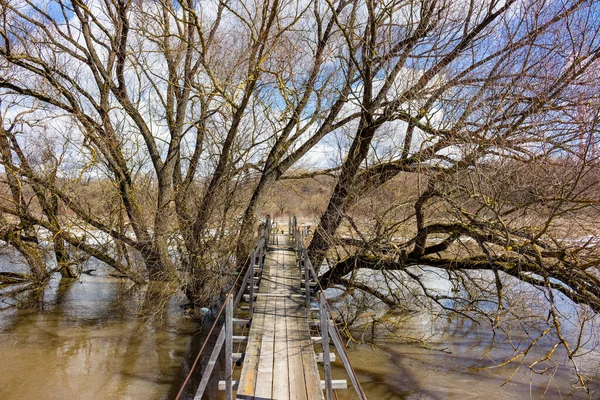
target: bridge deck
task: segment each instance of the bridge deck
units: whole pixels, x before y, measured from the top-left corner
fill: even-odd
[[[256,298],[255,307],[237,393],[237,399],[323,399],[320,377],[303,300],[301,296],[301,282],[296,262],[295,252],[289,248],[289,235],[278,235],[273,238],[276,245],[270,245],[266,255],[262,278]]]

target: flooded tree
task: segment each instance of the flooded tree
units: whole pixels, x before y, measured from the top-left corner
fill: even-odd
[[[598,102],[596,81],[600,51],[594,4],[576,2],[554,7],[540,2],[430,2],[421,2],[415,13],[412,2],[366,3],[361,20],[337,20],[348,40],[360,83],[353,92],[359,119],[347,131],[337,183],[308,249],[315,267],[328,260],[328,270],[320,277],[323,285],[343,288],[353,297],[357,291],[373,296],[392,308],[416,301],[421,306],[434,303],[439,309],[459,313],[466,317],[489,322],[492,328],[500,328],[519,301],[514,278],[538,288],[546,306],[539,320],[550,322],[534,334],[533,344],[545,336],[552,336],[555,347],[563,347],[577,374],[580,386],[586,387],[588,376],[580,373],[577,355],[585,352],[582,343],[597,340],[588,328],[600,308],[597,231],[589,219],[597,215],[598,197],[597,109]],[[428,267],[444,276],[452,289],[438,290],[427,285]],[[581,313],[573,319],[566,318],[558,304],[565,298],[583,306]],[[574,323],[579,327],[578,333],[567,338],[563,326]],[[381,200],[369,207],[367,197],[378,195]],[[528,350],[519,351],[518,358],[525,356]]]
[[[230,243],[244,243],[254,230],[257,199],[272,176],[280,176],[325,135],[345,123],[335,120],[351,83],[343,83],[342,66],[330,64],[337,54],[332,13],[313,4],[220,2],[209,5],[195,2],[171,3],[128,2],[87,4],[79,2],[12,3],[2,2],[2,70],[0,82],[7,123],[12,124],[11,110],[31,110],[21,115],[23,129],[11,131],[3,160],[9,183],[17,175],[26,186],[41,188],[58,202],[70,219],[69,224],[49,224],[42,214],[28,210],[26,217],[12,199],[2,211],[6,214],[29,220],[30,224],[77,242],[76,230],[84,230],[98,245],[80,240],[80,249],[102,260],[131,278],[141,273],[151,279],[180,279],[193,300],[233,267]],[[27,168],[28,158],[40,156],[28,143],[43,127],[42,135],[51,136],[63,148],[64,156],[55,167],[57,179],[49,179],[34,168]],[[267,169],[247,204],[241,204],[238,195],[262,167]],[[99,202],[81,195],[81,187],[93,182],[95,192],[86,194],[103,199]],[[242,230],[235,226],[239,215],[244,213]],[[15,159],[25,144],[30,150]],[[110,208],[98,203],[109,198]],[[341,3],[336,10],[342,11],[348,4]]]
[[[560,294],[596,313],[600,309],[597,240],[593,223],[598,199],[597,141],[599,29],[595,2],[402,0],[378,1],[188,1],[160,2],[121,0],[114,2],[0,0],[0,64],[2,199],[0,206],[0,239],[18,251],[30,267],[32,279],[43,282],[55,271],[75,277],[81,257],[94,257],[135,281],[176,280],[197,306],[214,300],[228,283],[237,264],[244,262],[264,196],[281,180],[296,177],[294,168],[314,155],[315,146],[340,157],[319,161],[304,176],[329,175],[336,183],[308,249],[316,266],[329,263],[321,283],[369,294],[392,308],[412,298],[425,298],[442,308],[491,321],[497,327],[509,307],[508,278],[538,287],[547,299],[552,329],[572,360],[579,349],[564,338],[554,296]],[[413,269],[424,265],[444,271],[454,288],[450,295],[432,292]],[[386,284],[361,279],[361,272],[375,270]],[[473,272],[489,275],[482,281]]]

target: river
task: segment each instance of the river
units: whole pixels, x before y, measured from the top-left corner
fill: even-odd
[[[52,280],[45,290],[31,295],[44,299],[35,307],[16,308],[5,302],[0,307],[0,399],[161,399],[174,398],[205,335],[201,326],[186,316],[183,306],[187,301],[178,291],[163,284],[140,287],[97,271],[95,276],[83,275],[79,281],[66,283],[57,278]],[[502,368],[487,368],[513,354],[511,343],[496,336],[497,345],[490,349],[491,331],[464,318],[438,318],[426,313],[401,317],[400,326],[403,338],[391,336],[376,341],[374,345],[357,344],[349,346],[348,353],[370,399],[463,399],[588,398],[582,391],[573,388],[574,379],[564,355],[558,352],[554,358],[556,368],[551,375],[532,374],[525,364],[515,373],[518,362]],[[594,352],[584,364],[597,372],[600,364]],[[345,379],[343,368],[337,360],[334,370],[334,378]],[[336,391],[340,399],[355,398],[350,387],[347,391]],[[512,337],[513,341],[524,338],[516,332]],[[427,338],[427,341],[413,341],[406,338]],[[592,390],[599,390],[597,383],[591,383]],[[190,386],[198,383],[196,375]]]

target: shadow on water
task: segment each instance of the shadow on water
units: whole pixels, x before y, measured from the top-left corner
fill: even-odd
[[[425,342],[409,343],[402,339],[388,338],[376,341],[374,345],[353,345],[348,350],[349,357],[369,398],[384,399],[500,399],[590,399],[584,391],[576,387],[573,372],[566,356],[557,350],[554,363],[544,364],[552,369],[552,373],[542,375],[533,373],[526,367],[534,360],[544,355],[548,347],[526,357],[522,363],[515,362],[503,367],[496,367],[498,362],[503,361],[515,354],[509,342],[496,336],[494,346],[490,346],[493,337],[490,330],[464,321],[454,321],[455,327],[449,322],[440,327],[443,332]],[[414,321],[407,321],[401,327],[407,331],[424,332],[422,318],[417,317]],[[333,379],[346,379],[345,372],[339,360],[335,364]],[[591,398],[599,398],[600,386],[598,381],[591,381]],[[351,388],[345,391],[338,391],[338,399],[352,399],[356,398]],[[590,364],[600,365],[597,357],[589,360]]]

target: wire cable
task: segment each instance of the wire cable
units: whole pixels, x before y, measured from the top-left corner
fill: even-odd
[[[205,339],[201,348],[196,357],[194,362],[191,367],[189,372],[180,389],[175,399],[175,400],[179,400],[192,375],[203,352],[214,330],[225,307],[226,303],[225,301],[221,307],[210,329],[208,334]],[[257,250],[262,239],[265,239],[263,246],[266,247],[268,238],[267,229],[270,229],[270,226],[265,226],[265,228],[261,234],[254,250]],[[243,272],[245,273],[246,269],[242,269],[238,274],[231,288],[227,294],[226,297],[232,294]],[[251,260],[248,268],[254,268],[253,260]],[[241,291],[245,288],[240,288]]]

